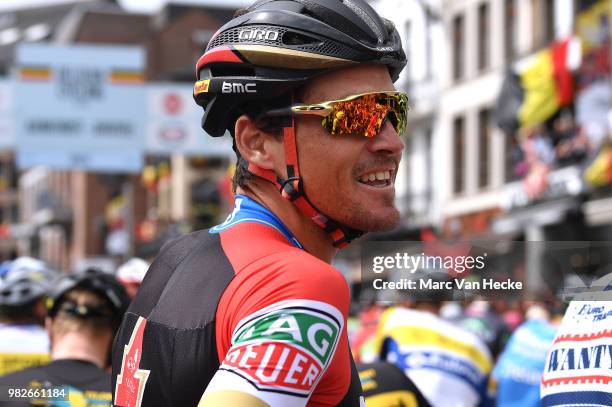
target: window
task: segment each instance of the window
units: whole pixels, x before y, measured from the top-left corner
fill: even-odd
[[[407,64],[405,68],[405,72],[404,73],[408,79],[408,82],[412,82],[413,80],[412,74],[413,70],[412,64],[416,63],[412,59],[411,53],[410,52],[412,48],[411,38],[412,34],[412,28],[411,23],[409,20],[405,25],[405,40],[403,46],[406,56],[407,60]]]
[[[544,28],[544,45],[547,45],[553,42],[555,38],[555,13],[554,6],[555,0],[544,0],[544,22],[543,20]]]
[[[432,199],[433,181],[433,165],[434,161],[433,140],[433,132],[431,127],[427,127],[425,135],[426,139],[426,158],[425,162],[426,170],[426,188],[425,192],[427,205],[431,203]]]
[[[433,59],[432,52],[433,54],[432,45],[433,41],[432,38],[433,34],[432,29],[433,31],[433,26],[430,20],[431,18],[430,12],[428,9],[426,12],[426,63],[426,79],[430,81],[433,77]]]
[[[505,150],[504,154],[505,160],[505,183],[516,181],[520,178],[521,168],[523,160],[523,154],[517,139],[513,136],[504,135],[505,145]]]
[[[548,46],[553,41],[555,36],[554,17],[554,0],[533,0],[531,1],[533,13],[533,27],[534,37],[533,46],[534,50],[540,49]]]
[[[489,176],[490,144],[490,131],[491,127],[490,118],[490,109],[482,109],[478,115],[478,161],[479,165],[478,174],[478,184],[479,188],[488,188],[490,180]]]
[[[463,77],[464,73],[464,37],[465,39],[464,30],[464,19],[462,15],[459,15],[454,18],[452,23],[453,29],[453,79],[457,80]]]
[[[459,194],[463,192],[465,187],[464,166],[465,162],[464,156],[465,144],[465,132],[464,117],[456,117],[453,123],[453,138],[454,142],[453,144],[454,148],[453,153],[454,154],[453,167],[454,172],[453,177],[453,191],[455,194]]]
[[[478,8],[478,30],[479,28],[478,37],[478,70],[481,71],[489,67],[490,49],[490,8],[488,3],[483,3]]]
[[[510,62],[516,55],[516,0],[505,0],[504,19],[505,24],[504,31],[504,40],[505,58],[507,62]]]

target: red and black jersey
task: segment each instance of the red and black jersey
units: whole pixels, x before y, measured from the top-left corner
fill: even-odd
[[[208,231],[200,231],[178,239],[164,248],[149,270],[123,321],[113,346],[113,374],[114,404],[120,406],[196,406],[204,393],[230,394],[234,392],[246,393],[272,406],[360,406],[361,386],[348,346],[346,328],[349,300],[348,286],[339,271],[304,251],[278,218],[262,206],[246,197],[237,195],[235,210],[225,223]]]

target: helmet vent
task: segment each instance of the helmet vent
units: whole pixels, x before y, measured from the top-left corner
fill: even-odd
[[[246,27],[238,27],[224,32],[213,39],[207,47],[207,50],[223,45],[232,44],[230,45],[245,44],[281,45],[279,39],[283,37],[287,30],[287,29],[275,26],[257,25],[258,26]],[[274,32],[278,33],[277,39],[268,39],[272,38],[265,35],[266,31]]]
[[[218,64],[220,65],[211,66],[210,69],[211,77],[252,77],[256,76],[253,68],[240,64],[240,66],[235,66],[238,64]]]
[[[344,4],[349,8],[357,15],[361,18],[364,23],[376,34],[379,40],[379,43],[384,41],[387,36],[382,32],[380,28],[372,18],[363,10],[351,0],[342,0],[343,4]]]
[[[314,46],[321,45],[322,41],[312,37],[302,34],[288,31],[283,35],[282,40],[283,44],[288,45],[310,45]]]

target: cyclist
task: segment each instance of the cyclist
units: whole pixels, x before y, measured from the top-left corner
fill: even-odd
[[[400,368],[393,364],[384,362],[374,362],[372,363],[361,363],[357,364],[357,368],[361,382],[365,398],[367,407],[429,407],[430,405],[415,385],[404,373]]]
[[[2,265],[2,276],[0,280],[0,376],[18,370],[48,362],[49,338],[43,327],[45,312],[43,298],[50,286],[50,281],[58,275],[42,261],[28,257],[21,257]]]
[[[391,229],[400,218],[394,203],[394,181],[404,145],[398,135],[404,129],[407,111],[407,95],[395,91],[393,84],[406,62],[399,35],[391,23],[381,18],[364,0],[259,0],[215,33],[198,63],[194,97],[204,108],[203,128],[214,137],[230,132],[239,161],[234,179],[236,194],[234,211],[222,225],[181,238],[168,245],[153,263],[122,324],[113,354],[114,404],[122,406],[212,406],[226,405],[237,406],[359,406],[363,401],[358,376],[350,354],[345,330],[350,298],[345,279],[330,263],[336,252],[364,232]]]
[[[432,406],[489,406],[492,401],[488,391],[489,378],[492,367],[492,357],[486,345],[478,336],[462,327],[444,319],[439,315],[443,300],[448,299],[450,294],[444,290],[423,289],[410,292],[400,306],[388,308],[382,315],[377,333],[379,359],[397,365],[417,387]],[[442,282],[451,281],[449,276],[444,270],[424,273],[425,278]],[[419,270],[414,275],[421,275]]]
[[[540,406],[566,406],[570,405],[593,406],[612,406],[612,377],[610,373],[612,368],[612,301],[612,273],[608,273],[593,282],[588,290],[566,288],[565,296],[571,301],[566,311],[551,347],[547,353],[540,385]]]
[[[129,302],[129,298],[124,288],[112,275],[93,269],[89,269],[82,272],[62,276],[55,283],[49,294],[48,313],[45,323],[51,342],[51,363],[29,368],[0,378],[0,388],[31,390],[31,397],[9,403],[10,406],[32,405],[111,406],[111,376],[107,369],[110,363],[110,353],[113,337]],[[56,388],[56,397],[48,397],[47,392]]]

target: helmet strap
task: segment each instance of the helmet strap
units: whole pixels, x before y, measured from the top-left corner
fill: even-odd
[[[264,169],[249,162],[247,169],[252,173],[271,182],[277,186],[282,197],[291,202],[305,215],[326,232],[332,240],[335,247],[340,248],[346,247],[353,240],[363,235],[364,232],[346,226],[326,216],[310,202],[304,191],[303,182],[299,170],[294,118],[291,118],[291,122],[289,126],[283,128],[283,132],[285,155],[287,174],[287,179],[283,179],[275,174],[273,170]]]

